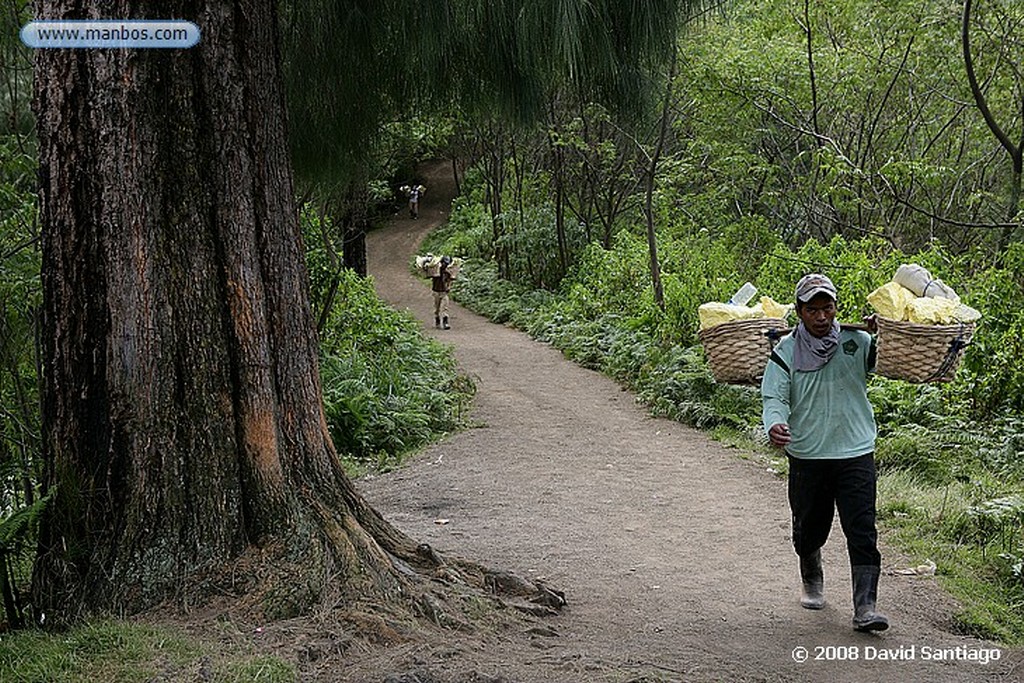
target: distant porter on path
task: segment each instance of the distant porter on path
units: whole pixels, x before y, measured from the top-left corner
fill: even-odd
[[[875,338],[864,330],[841,329],[836,320],[837,289],[829,278],[820,274],[808,274],[796,286],[796,309],[800,322],[793,332],[782,339],[771,354],[762,380],[763,422],[771,443],[785,449],[789,464],[788,494],[792,515],[792,540],[799,559],[802,587],[801,606],[820,610],[825,604],[821,549],[827,539],[837,507],[847,542],[853,581],[854,628],[859,631],[882,631],[889,627],[886,617],[875,611],[881,559],[877,545],[875,443],[877,428],[866,390],[867,375],[875,368]]]
[[[399,189],[407,195],[409,203],[409,208],[410,218],[414,219],[418,218],[418,213],[419,201],[421,197],[426,191],[426,187],[421,184],[414,184],[412,185],[402,185]]]
[[[451,283],[454,277],[450,269],[452,262],[451,257],[446,255],[441,258],[438,275],[431,277],[434,306],[434,317],[435,327],[443,327],[443,329],[450,329],[448,312],[449,294]]]

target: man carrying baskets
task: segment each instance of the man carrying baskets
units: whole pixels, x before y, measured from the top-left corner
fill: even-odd
[[[452,262],[452,258],[446,255],[441,258],[438,275],[431,277],[434,308],[434,320],[436,328],[450,329],[448,311],[449,294],[451,283],[454,278],[450,269]]]
[[[877,428],[866,390],[867,376],[875,367],[874,337],[864,330],[842,329],[836,321],[837,290],[829,278],[818,273],[804,276],[796,286],[796,311],[801,321],[791,333],[781,339],[772,352],[762,380],[763,422],[772,444],[785,449],[789,464],[788,495],[792,516],[792,539],[798,557],[802,583],[801,606],[810,609],[822,609],[825,601],[821,549],[827,539],[836,509],[847,541],[853,582],[854,628],[860,631],[880,631],[888,628],[887,618],[875,611],[881,559],[877,546],[876,515],[876,472],[873,458]]]

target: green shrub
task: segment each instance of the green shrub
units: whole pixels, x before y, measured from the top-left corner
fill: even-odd
[[[952,454],[943,449],[935,434],[917,425],[906,425],[889,436],[879,439],[876,450],[876,463],[880,472],[902,470],[912,473],[928,484],[939,485],[946,483],[952,479]]]
[[[321,369],[325,413],[332,438],[339,451],[352,458],[380,466],[396,462],[401,455],[463,425],[468,402],[474,391],[472,383],[458,372],[453,355],[437,342],[424,337],[416,320],[406,313],[399,313],[377,298],[370,280],[361,278],[350,270],[339,273],[339,284],[335,303],[321,337]]]

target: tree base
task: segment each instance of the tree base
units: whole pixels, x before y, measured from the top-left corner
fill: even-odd
[[[478,655],[497,646],[548,648],[559,633],[541,620],[556,614],[567,604],[562,592],[504,571],[494,571],[464,560],[448,560],[424,543],[417,548],[417,557],[433,564],[433,568],[414,568],[410,562],[394,557],[399,592],[379,591],[371,597],[346,588],[337,576],[317,583],[324,573],[298,561],[282,562],[281,548],[251,553],[224,571],[201,582],[174,604],[168,603],[142,617],[144,621],[187,631],[205,642],[218,643],[214,657],[237,660],[239,656],[276,657],[296,668],[301,680],[337,680],[341,670],[346,680],[388,680],[423,683],[508,680],[483,671],[496,665],[479,662]]]

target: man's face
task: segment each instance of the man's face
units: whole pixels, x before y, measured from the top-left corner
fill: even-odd
[[[798,305],[798,315],[810,333],[816,337],[824,337],[829,333],[836,315],[836,303],[827,293],[818,293],[809,302]]]

